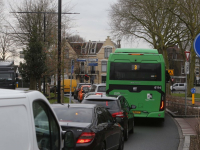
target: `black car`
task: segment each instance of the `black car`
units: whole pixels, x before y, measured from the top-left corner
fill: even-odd
[[[122,118],[121,122],[119,122],[124,129],[124,137],[127,142],[129,136],[129,132],[132,133],[134,133],[134,115],[132,111],[129,110],[132,109],[136,108],[136,106],[135,105],[129,106],[129,105],[124,96],[115,96],[97,95],[88,95],[87,97],[86,95],[82,102],[84,104],[96,104],[100,105],[104,107],[111,113],[113,118],[115,119],[117,116]]]
[[[54,104],[50,105],[52,106],[56,114],[63,131],[70,130],[72,130],[74,134],[76,143],[76,150],[95,150],[114,149],[123,150],[124,144],[123,129],[120,124],[117,123],[112,117],[108,110],[101,106],[99,106],[95,104]],[[122,119],[118,117],[118,121]]]
[[[78,97],[78,93],[80,90],[82,85],[91,85],[91,83],[78,83],[74,91],[74,99],[77,99]]]

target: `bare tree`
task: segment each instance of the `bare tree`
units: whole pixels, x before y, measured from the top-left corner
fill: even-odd
[[[172,0],[161,0],[163,1],[157,0],[120,0],[115,4],[111,5],[111,9],[109,13],[111,22],[110,20],[111,31],[116,39],[127,38],[139,38],[143,39],[152,45],[153,48],[158,49],[159,53],[163,54],[166,63],[166,67],[169,68],[166,49],[176,43],[175,39],[175,35],[174,33],[177,29],[179,27],[179,23],[174,15],[171,14],[167,8],[171,4],[170,1]]]
[[[200,1],[198,0],[173,0],[173,3],[175,7],[176,5],[176,9],[170,9],[171,13],[177,17],[185,27],[186,31],[187,30],[186,34],[187,33],[184,38],[187,39],[187,42],[189,46],[187,46],[185,50],[184,48],[183,51],[188,50],[191,52],[190,65],[190,74],[188,75],[188,79],[189,79],[187,83],[188,87],[188,96],[191,96],[191,92],[190,90],[193,86],[194,82],[194,78],[195,60],[196,54],[194,50],[193,43],[195,39],[195,38],[200,32],[200,25],[199,27],[200,21],[200,11],[199,9],[200,5]],[[183,43],[179,42],[179,44],[181,47]]]

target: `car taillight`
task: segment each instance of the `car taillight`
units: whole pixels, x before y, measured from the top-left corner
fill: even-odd
[[[83,132],[80,136],[78,140],[77,139],[77,143],[87,143],[91,142],[94,138],[95,137],[95,133],[93,132]]]
[[[102,95],[102,93],[97,93],[94,95]]]
[[[115,112],[117,113],[113,113],[112,116],[113,118],[117,117],[124,118],[125,117],[123,113],[124,112]]]

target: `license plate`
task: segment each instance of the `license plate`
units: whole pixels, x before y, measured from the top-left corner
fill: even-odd
[[[141,114],[141,111],[133,111],[134,114]]]

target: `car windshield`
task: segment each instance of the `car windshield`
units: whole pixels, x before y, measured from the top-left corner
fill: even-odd
[[[106,86],[99,86],[97,92],[106,92]]]
[[[93,99],[95,100],[89,99],[90,100],[85,99],[81,102],[87,104],[97,104],[102,106],[108,109],[108,110],[111,109],[109,110],[114,110],[119,109],[119,106],[117,101],[104,100],[100,99]]]
[[[54,110],[57,116],[59,121],[62,122],[76,122],[91,123],[92,121],[92,119],[93,109],[89,108],[85,108],[73,107],[70,108],[66,107],[60,108],[62,107],[56,107],[58,108],[54,108]]]

